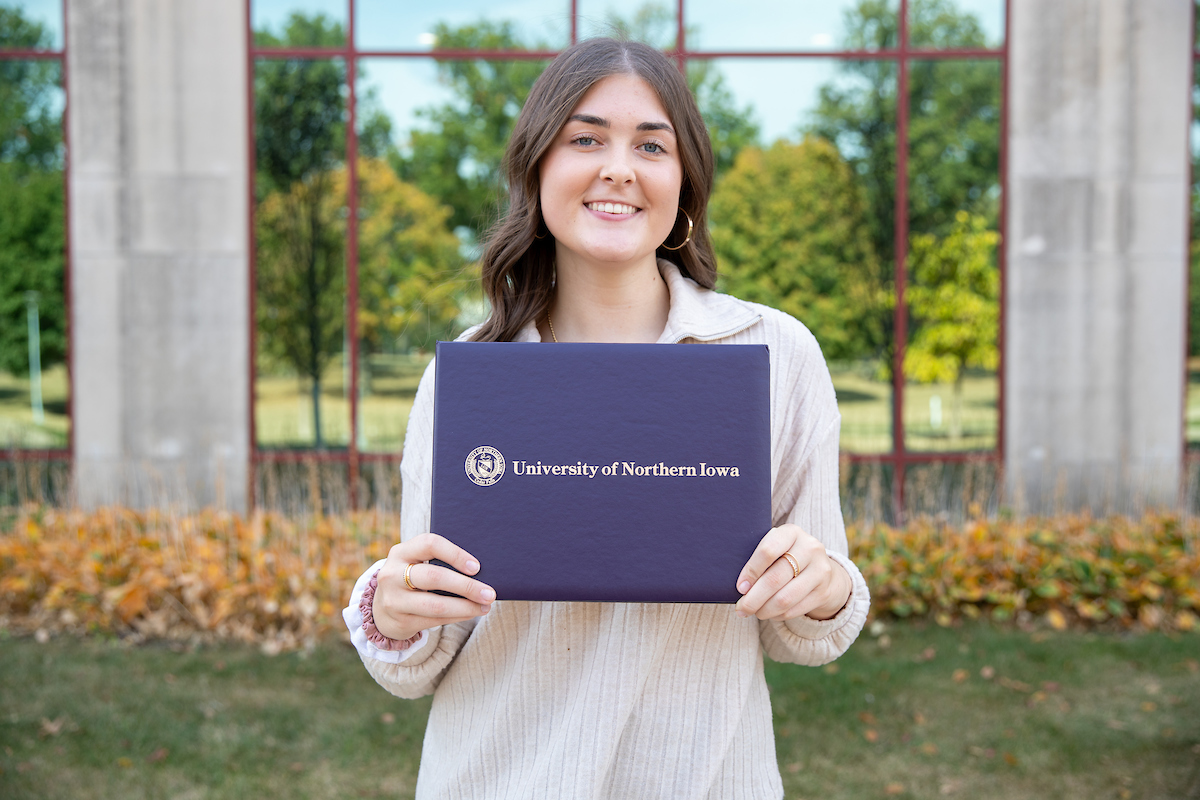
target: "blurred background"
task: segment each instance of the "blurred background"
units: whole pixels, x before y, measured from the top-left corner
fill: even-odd
[[[1194,494],[1189,444],[1200,444],[1200,336],[1188,334],[1200,317],[1200,282],[1187,279],[1200,257],[1188,234],[1200,220],[1200,195],[1188,191],[1200,130],[1194,123],[1194,7],[1188,0],[746,0],[525,0],[421,4],[368,0],[220,0],[160,3],[119,0],[0,0],[0,504],[39,500],[95,505],[338,508],[394,507],[407,413],[432,347],[487,316],[475,278],[480,242],[506,202],[499,164],[512,124],[534,80],[559,49],[590,35],[629,35],[671,53],[696,93],[718,159],[711,222],[724,291],[789,311],[815,332],[831,368],[842,415],[844,505],[853,517],[896,521],[906,512],[1068,508],[1121,509],[1185,502]]]

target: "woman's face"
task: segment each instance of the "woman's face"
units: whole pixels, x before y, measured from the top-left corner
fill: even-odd
[[[593,264],[622,265],[648,259],[653,263],[655,251],[675,226],[681,189],[682,171],[674,128],[655,91],[642,79],[633,75],[613,75],[594,84],[581,100],[540,163],[540,201],[546,225],[555,238],[558,264],[574,259]]]

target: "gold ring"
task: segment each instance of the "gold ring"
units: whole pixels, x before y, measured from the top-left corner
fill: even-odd
[[[415,565],[411,563],[406,566],[404,573],[404,578],[405,582],[410,590],[414,591],[418,591],[417,587],[412,583],[410,576],[410,569]]]
[[[790,552],[785,552],[781,557],[786,559],[793,570],[793,578],[799,577],[801,571],[798,562]]]

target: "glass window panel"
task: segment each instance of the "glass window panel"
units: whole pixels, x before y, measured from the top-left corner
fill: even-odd
[[[0,6],[0,48],[51,50],[61,50],[63,45],[62,28],[62,14],[63,0],[9,0]]]
[[[268,447],[341,447],[349,443],[349,366],[345,319],[345,232],[346,228],[345,113],[345,64],[340,60],[265,59],[257,61],[255,76],[256,197],[255,218],[256,250],[256,443]]]
[[[843,417],[842,449],[873,454],[891,450],[891,391],[889,381],[891,314],[889,296],[894,272],[890,259],[890,221],[876,220],[873,193],[893,197],[888,178],[894,141],[895,73],[893,64],[836,61],[832,59],[727,59],[689,64],[689,80],[699,88],[701,111],[710,123],[724,167],[710,204],[712,232],[721,272],[720,288],[742,298],[780,308],[804,322],[815,334],[829,361]],[[885,184],[873,188],[867,179]]]
[[[909,39],[912,47],[940,49],[945,48],[996,48],[1003,45],[1005,33],[1004,0],[909,0]]]
[[[661,49],[673,49],[676,43],[678,26],[677,17],[678,4],[673,0],[578,0],[577,6],[578,22],[578,35],[580,39],[602,36],[623,36],[650,44]]]
[[[904,413],[906,449],[917,451],[991,450],[997,447],[999,323],[998,223],[1000,199],[999,170],[999,107],[1000,61],[912,61],[910,76],[909,177],[908,340],[906,344]]]
[[[64,221],[64,155],[62,117],[64,102],[59,61],[0,61],[0,448],[66,448],[69,440],[66,306],[64,294],[65,236]]]
[[[948,519],[953,523],[968,519],[978,519],[982,516],[991,517],[997,513],[1004,485],[999,474],[999,462],[989,459],[973,458],[959,461],[935,461],[907,464],[904,471],[904,498],[906,515],[910,518],[925,516]]]
[[[255,42],[258,46],[339,47],[346,45],[349,0],[251,0],[251,22],[255,35]]]
[[[724,0],[689,0],[684,11],[688,50],[754,51],[769,50],[825,51],[848,50],[877,50],[896,46],[899,0],[867,4],[851,0],[747,0],[734,9]]]
[[[487,315],[477,286],[478,241],[496,215],[501,198],[500,162],[516,116],[545,63],[538,61],[434,61],[426,59],[365,58],[360,61],[358,126],[360,135],[358,271],[359,275],[360,397],[359,448],[366,452],[399,452],[416,387],[436,340],[452,339]]]
[[[356,0],[355,32],[357,48],[368,51],[389,50],[414,51],[448,49],[506,50],[511,49],[561,49],[570,42],[569,0],[509,0],[500,3],[481,0],[465,0],[444,4],[422,3],[397,3],[392,0]]]
[[[1187,399],[1185,433],[1187,445],[1191,447],[1200,446],[1200,63],[1193,67],[1193,87],[1192,91],[1193,113],[1190,135],[1190,142],[1192,159],[1191,218],[1189,304],[1189,350],[1187,356]]]

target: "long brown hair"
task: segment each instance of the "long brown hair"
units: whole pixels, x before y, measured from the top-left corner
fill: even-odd
[[[708,289],[715,287],[716,261],[707,229],[707,205],[713,182],[713,156],[706,127],[682,75],[667,56],[646,44],[596,37],[575,44],[556,57],[536,81],[514,127],[504,161],[510,201],[506,212],[488,234],[481,264],[481,285],[492,306],[489,318],[471,338],[475,341],[512,341],[524,326],[546,314],[553,298],[555,277],[555,241],[545,228],[540,209],[539,163],[578,103],[595,83],[611,75],[632,74],[644,80],[655,90],[675,128],[682,169],[680,207],[695,223],[690,242],[683,249],[672,251],[660,246],[656,255],[678,264],[682,273]],[[668,240],[672,244],[683,241],[688,227],[681,213]]]

